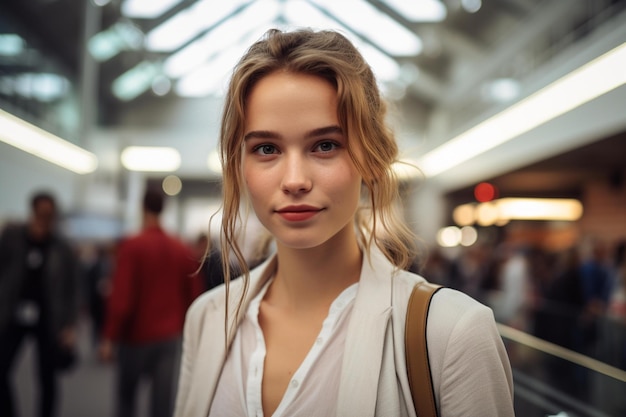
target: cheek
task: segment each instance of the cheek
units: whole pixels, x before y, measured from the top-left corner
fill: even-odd
[[[352,164],[346,164],[340,169],[327,172],[326,178],[326,182],[338,200],[348,203],[354,202],[357,206],[360,198],[362,177],[361,177]]]
[[[243,177],[247,194],[253,202],[260,196],[266,194],[264,187],[266,188],[267,180],[264,176],[257,171],[248,167],[244,163],[243,170]]]

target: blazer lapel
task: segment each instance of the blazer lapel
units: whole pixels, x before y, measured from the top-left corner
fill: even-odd
[[[197,363],[194,368],[194,375],[189,398],[194,399],[189,403],[190,409],[184,414],[190,416],[207,416],[209,411],[227,354],[226,346],[230,346],[235,336],[233,332],[229,333],[229,338],[227,344],[216,342],[216,338],[221,338],[224,334],[224,303],[217,303],[211,311],[207,311],[204,317],[204,322],[200,324],[200,339],[198,344]],[[249,290],[246,294],[239,319],[241,322],[249,303],[273,274],[276,268],[276,257],[266,262],[251,274]],[[236,319],[235,314],[243,286],[243,280],[240,278],[231,284],[231,290],[229,306],[229,323],[233,323]]]
[[[370,259],[364,257],[358,291],[348,330],[344,354],[338,400],[337,416],[358,416],[363,417],[374,416],[375,412],[385,337],[391,314],[391,285],[394,268],[378,250],[372,249]]]

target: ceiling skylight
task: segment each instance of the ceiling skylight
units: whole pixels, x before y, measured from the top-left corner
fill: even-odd
[[[233,0],[227,1],[199,0],[197,3],[183,10],[148,33],[146,39],[146,45],[147,50],[165,52],[174,51],[197,36],[203,31],[208,29],[233,13],[240,7],[246,3],[253,3],[248,0]]]
[[[175,88],[176,93],[184,97],[199,97],[211,95],[219,95],[225,91],[229,75],[233,68],[246,50],[254,41],[260,37],[259,31],[252,31],[237,44],[226,48],[219,54],[192,72],[180,79]]]
[[[283,13],[288,24],[299,27],[310,27],[316,29],[329,29],[338,31],[350,39],[363,55],[372,68],[377,78],[381,81],[388,81],[396,79],[400,73],[399,65],[395,60],[364,41],[357,35],[313,6],[308,1],[298,0],[286,2]]]
[[[346,0],[342,1],[330,0],[311,0],[317,5],[342,23],[374,43],[387,53],[393,56],[416,56],[422,51],[423,45],[421,39],[414,33],[397,22],[388,15],[380,11],[366,1],[360,0]]]
[[[124,0],[121,6],[121,11],[124,16],[135,18],[154,18],[158,17],[182,1],[183,0]]]
[[[415,0],[411,1],[403,0],[382,0],[382,1],[412,22],[439,22],[445,19],[447,15],[447,10],[444,4],[439,0]]]
[[[188,73],[202,64],[218,52],[227,48],[241,40],[245,33],[241,28],[249,28],[257,26],[259,22],[272,22],[279,14],[279,4],[274,1],[270,2],[257,2],[250,5],[234,17],[214,28],[205,35],[187,46],[167,59],[164,64],[164,71],[170,78],[178,78]],[[257,33],[257,39],[264,33],[260,29]]]

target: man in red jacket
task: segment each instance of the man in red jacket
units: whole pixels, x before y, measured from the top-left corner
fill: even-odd
[[[111,291],[108,301],[102,342],[99,350],[101,359],[107,361],[112,360],[114,344],[117,348],[117,366],[116,408],[118,417],[130,417],[135,415],[136,395],[140,380],[146,378],[150,380],[151,392],[150,407],[152,417],[170,416],[172,412],[184,320],[187,308],[203,289],[202,279],[196,274],[199,264],[191,250],[178,239],[168,235],[160,226],[160,215],[164,203],[163,194],[149,189],[143,199],[143,228],[140,233],[121,242],[118,249]]]

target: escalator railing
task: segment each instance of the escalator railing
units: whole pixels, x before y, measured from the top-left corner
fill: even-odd
[[[517,417],[543,417],[547,416],[570,417],[626,417],[626,372],[621,361],[626,358],[626,330],[623,323],[604,318],[598,325],[599,330],[598,347],[593,353],[598,353],[597,357],[572,350],[520,330],[498,323],[498,328],[507,348],[513,369],[515,388],[515,407]],[[602,352],[618,353],[618,367],[602,359]],[[605,346],[610,344],[610,350]]]

